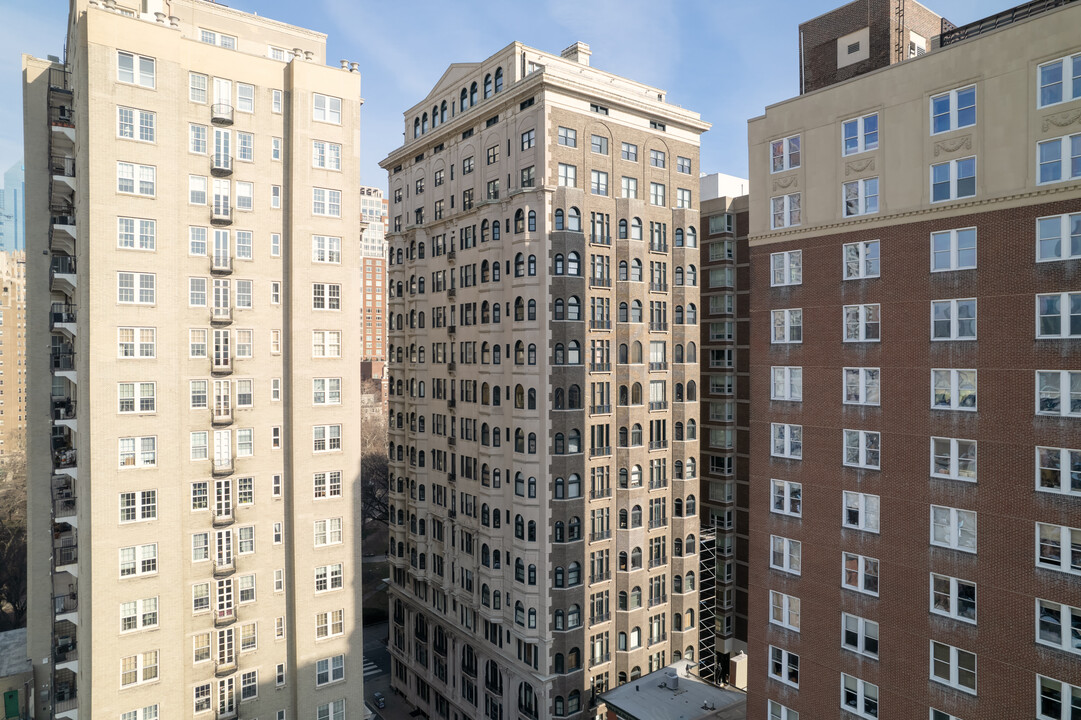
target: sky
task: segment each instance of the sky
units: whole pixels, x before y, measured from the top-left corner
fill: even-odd
[[[591,45],[593,66],[667,91],[669,102],[697,112],[713,127],[702,137],[701,170],[747,177],[746,122],[764,112],[765,107],[798,94],[798,24],[844,4],[844,0],[554,0],[477,2],[471,7],[461,0],[302,0],[227,0],[227,6],[328,33],[327,62],[334,66],[340,58],[358,62],[362,74],[361,183],[386,188],[386,176],[377,163],[403,142],[403,112],[425,97],[451,62],[479,62],[515,40],[555,55],[578,40]],[[0,173],[22,157],[21,53],[62,56],[68,0],[0,0],[0,99],[0,158]],[[1022,0],[925,0],[923,4],[959,26],[1018,4]]]

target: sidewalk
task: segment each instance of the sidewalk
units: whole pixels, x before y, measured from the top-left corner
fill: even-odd
[[[368,703],[375,711],[376,716],[384,720],[415,720],[414,716],[409,715],[414,708],[400,696],[392,692],[390,688],[390,674],[383,674],[365,683],[365,696]],[[386,700],[386,707],[382,709],[376,707],[372,697],[375,691],[382,692]]]

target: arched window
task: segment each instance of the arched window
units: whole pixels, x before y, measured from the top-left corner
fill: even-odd
[[[637,300],[633,300],[631,306],[630,322],[635,323],[641,323],[642,321],[643,305],[641,301]]]
[[[473,82],[470,87],[469,100],[469,105],[474,106],[478,101],[478,84],[475,82]]]
[[[629,305],[625,302],[621,302],[619,305],[618,310],[617,320],[624,323],[628,322],[629,314],[628,309]]]
[[[643,444],[642,439],[643,434],[642,431],[642,427],[639,423],[635,423],[632,428],[630,441],[632,446],[640,446]]]
[[[674,423],[674,438],[676,441],[680,441],[684,440],[684,426],[682,422],[678,421]]]
[[[618,280],[623,281],[627,281],[629,277],[628,264],[626,260],[619,261],[618,270]]]
[[[682,305],[676,305],[674,313],[674,323],[681,326],[684,322],[684,310]]]
[[[695,303],[688,303],[686,311],[686,323],[692,325],[697,323],[697,311]]]
[[[674,241],[675,247],[684,247],[684,232],[682,228],[676,228],[674,235]]]
[[[558,521],[554,524],[553,531],[553,541],[559,543],[564,542],[565,532],[565,527],[563,521]]]
[[[414,125],[414,139],[420,137],[421,132],[420,129],[421,126],[419,117],[415,118]],[[402,259],[399,257],[398,263],[402,262]],[[401,252],[399,249],[399,253]]]
[[[517,341],[515,347],[515,356],[514,363],[517,365],[525,365],[525,344],[521,341]]]
[[[536,409],[536,390],[531,387],[528,391],[527,409],[534,410]],[[536,365],[536,347],[534,344],[530,344],[529,348],[529,365]]]
[[[690,265],[687,269],[686,274],[686,285],[691,286],[697,286],[697,273],[696,269],[694,265]]]
[[[680,612],[675,612],[672,617],[672,629],[675,631],[681,631],[683,628],[683,616]]]
[[[565,629],[564,611],[560,610],[556,610],[553,617],[553,621],[554,629],[560,631]],[[561,570],[559,567],[557,570]],[[561,585],[557,585],[558,588]]]
[[[680,286],[684,285],[684,272],[682,266],[676,266],[674,273],[674,283],[676,286]],[[482,232],[482,240],[483,238],[483,230]]]
[[[518,253],[515,258],[514,267],[514,277],[523,277],[525,274],[525,257],[523,253]]]
[[[503,88],[503,71],[501,67],[496,69],[495,76],[495,89],[494,87],[496,93],[500,92]]]
[[[574,207],[571,207],[568,212],[568,217],[567,230],[574,232],[582,232],[581,218],[581,214],[578,208]]]
[[[530,210],[528,214],[528,221],[527,228],[529,232],[536,232],[536,211]]]
[[[567,498],[578,498],[582,496],[582,486],[580,476],[576,474],[571,474],[568,479],[567,486]]]
[[[629,352],[628,345],[624,343],[619,345],[617,357],[617,362],[620,364],[627,364],[629,361]]]
[[[537,442],[536,433],[531,432],[528,436],[528,454],[536,454],[537,450]]]
[[[568,409],[582,409],[581,390],[577,384],[572,384],[568,391]]]
[[[673,465],[673,474],[675,479],[684,479],[683,468],[683,464],[681,460],[676,460]]]
[[[580,710],[581,702],[581,694],[579,690],[574,690],[569,693],[567,701],[567,710],[568,714],[577,712]]]
[[[567,364],[572,365],[577,365],[581,364],[581,350],[579,342],[577,340],[573,340],[569,343],[567,358]]]
[[[525,303],[523,298],[520,296],[515,299],[514,306],[514,317],[515,321],[524,321],[525,317]]]
[[[687,231],[687,241],[686,243],[687,247],[697,247],[697,233],[695,227],[690,227]]]
[[[554,229],[557,231],[561,231],[565,229],[564,212],[562,209],[556,209],[554,215]]]
[[[565,304],[563,298],[557,298],[554,303],[553,310],[553,320],[565,320]]]
[[[696,389],[696,385],[695,381],[691,380],[687,382],[687,402],[695,402],[697,398]]]
[[[636,382],[632,385],[631,394],[631,405],[640,405],[643,403],[642,396],[642,388],[641,384]]]
[[[581,563],[574,561],[567,567],[567,583],[568,587],[572,587],[581,583]]]
[[[628,513],[626,509],[620,509],[618,517],[618,529],[626,529],[629,527],[628,522]]]
[[[624,427],[620,427],[618,435],[618,443],[619,447],[627,447],[629,435],[626,426],[622,426]]]
[[[697,439],[697,426],[696,421],[692,418],[687,421],[686,432],[686,436],[687,440],[693,440]]]
[[[637,217],[632,219],[631,226],[631,240],[643,240],[643,225],[641,219]]]
[[[525,453],[525,434],[523,428],[517,428],[515,431],[515,443],[514,447],[516,452],[521,453]]]
[[[684,349],[682,344],[676,344],[674,348],[674,357],[673,359],[675,363],[684,363]]]
[[[445,123],[447,119],[447,114],[448,106],[445,100],[441,103],[440,110],[440,123]]]
[[[564,409],[565,403],[565,394],[563,388],[555,388],[553,395],[553,409],[560,410]]]
[[[565,576],[563,567],[556,567],[553,572],[554,582],[554,586],[558,588],[564,587],[565,583]]]
[[[683,543],[682,538],[677,537],[673,539],[673,555],[676,557],[683,557]]]
[[[428,125],[429,121],[427,111],[422,116],[421,130],[422,134],[426,133],[428,130]]]
[[[619,472],[618,481],[620,488],[628,488],[629,484],[628,477],[628,470],[625,468],[620,468]]]
[[[642,484],[642,469],[640,465],[634,465],[632,468],[630,478],[630,487],[640,487]]]
[[[532,254],[528,256],[527,267],[527,272],[528,276],[536,276],[537,270],[537,261],[535,255]]]
[[[481,243],[489,241],[488,240],[489,221],[486,219],[482,221],[480,228],[480,239]],[[483,265],[487,265],[486,261]]]
[[[567,308],[567,319],[573,321],[581,320],[581,302],[578,296],[572,296],[568,299]]]
[[[460,94],[460,106],[459,111],[463,112],[467,109],[468,105],[468,93],[467,89],[463,88]]]
[[[553,440],[553,453],[558,455],[559,454],[565,454],[565,436],[561,433],[555,433]]]
[[[577,429],[573,429],[570,434],[568,440],[568,454],[576,454],[581,452],[581,432]]]
[[[493,222],[492,229],[493,232],[492,237],[493,241],[499,241],[500,237],[500,224],[498,220]],[[495,279],[498,280],[498,275],[497,273]]]
[[[673,593],[679,594],[683,592],[682,587],[683,583],[682,580],[682,576],[676,574],[672,579],[672,587]]]
[[[514,233],[521,233],[525,231],[525,215],[524,210],[519,208],[515,213],[514,220]]]
[[[636,364],[641,364],[643,361],[643,349],[641,343],[638,341],[634,341],[632,345],[631,359],[631,363]]]
[[[493,93],[493,83],[491,74],[487,74],[484,79],[484,98],[489,98]]]
[[[575,250],[568,254],[567,270],[567,274],[573,276],[578,276],[581,274],[580,269],[580,256]]]
[[[553,354],[553,364],[557,365],[561,365],[565,363],[565,348],[561,343],[557,343],[554,347]],[[496,350],[500,347],[496,344]]]
[[[569,522],[567,527],[568,531],[568,540],[573,541],[581,539],[581,520],[578,516],[574,516]]]
[[[642,527],[642,510],[640,505],[636,505],[632,508],[630,520],[632,528]],[[632,566],[633,564],[633,554],[632,556]]]
[[[524,409],[524,400],[525,396],[524,387],[520,384],[515,386],[514,399],[514,406],[518,409]]]
[[[692,479],[696,477],[696,462],[694,458],[688,458],[686,465],[686,474],[688,479]]]
[[[694,590],[695,586],[695,574],[692,570],[686,573],[685,582],[685,586],[688,592]]]
[[[689,534],[686,539],[685,544],[685,550],[687,555],[693,555],[695,552],[695,537],[693,534]]]
[[[626,219],[620,219],[618,226],[618,239],[627,239],[628,235],[628,224]]]
[[[694,515],[696,511],[696,497],[692,494],[687,497],[686,504],[686,514],[689,516]]]

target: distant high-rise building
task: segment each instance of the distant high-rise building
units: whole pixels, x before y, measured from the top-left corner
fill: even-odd
[[[25,402],[27,372],[26,343],[27,334],[26,317],[25,253],[20,251],[0,252],[0,458],[6,456],[25,452],[26,417]]]
[[[1081,125],[1081,2],[1031,2],[958,28],[931,23],[926,50],[824,81],[749,122],[751,350],[749,717],[779,720],[834,718],[942,720],[989,718],[1081,718]],[[917,3],[896,1],[868,17],[855,2],[813,22],[832,32],[833,67],[864,46],[844,33],[873,38],[927,11]],[[907,38],[890,30],[898,51]]]
[[[200,0],[73,0],[64,62],[23,57],[30,258],[27,266],[29,319],[29,625],[36,717],[141,720],[171,717],[341,720],[363,717],[359,503],[353,493],[360,454],[358,339],[354,324],[360,313],[359,147],[360,76],[355,65],[325,66],[326,35]]]
[[[0,192],[0,252],[25,251],[25,183],[23,162],[20,161],[11,166],[3,175],[3,188]]]
[[[392,686],[432,718],[536,718],[593,716],[600,692],[699,653],[699,400],[698,175],[699,135],[709,127],[696,113],[667,102],[665,91],[590,67],[590,47],[578,42],[556,56],[514,42],[483,61],[452,64],[428,96],[404,114],[407,141],[380,164],[389,171],[391,229],[389,240],[390,533]]]
[[[387,251],[386,232],[388,224],[387,201],[381,189],[361,186],[360,191],[362,222],[362,285],[363,293],[362,360],[382,363],[385,359],[387,334],[386,311],[386,281]]]

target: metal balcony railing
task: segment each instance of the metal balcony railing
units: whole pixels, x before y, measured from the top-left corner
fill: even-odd
[[[1020,21],[1055,8],[1071,3],[1077,0],[1035,0],[959,27],[953,27],[943,17],[941,27],[940,46],[944,48],[954,43],[989,32],[1009,24]]]
[[[668,440],[659,440],[657,441],[650,441],[649,446],[650,450],[664,449],[668,447]]]
[[[212,205],[211,216],[211,222],[215,224],[232,224],[232,207],[227,199],[215,198]]]
[[[76,305],[67,303],[52,303],[50,311],[50,325],[53,330],[57,324],[74,324],[76,321]]]
[[[612,408],[611,404],[605,404],[603,405],[595,405],[591,406],[590,411],[593,414],[608,414],[612,412]]]
[[[218,177],[231,175],[233,171],[233,159],[231,154],[223,152],[214,152],[211,157],[211,174]]]
[[[211,267],[211,272],[215,274],[225,274],[233,272],[233,258],[227,255],[216,253],[212,256]]]
[[[57,595],[53,597],[54,613],[56,615],[64,614],[74,612],[78,609],[78,598],[76,593],[68,593],[70,594]]]
[[[656,322],[650,321],[650,330],[663,332],[668,330],[668,322]]]
[[[215,477],[222,477],[230,475],[234,472],[234,463],[232,458],[226,459],[217,459],[213,460],[212,473]]]
[[[669,404],[667,401],[650,401],[649,406],[649,410],[653,411],[658,410],[664,410],[668,408]]]
[[[75,355],[72,345],[68,344],[63,346],[53,346],[50,357],[52,371],[70,371],[75,369]]]
[[[66,177],[75,177],[76,171],[76,167],[75,158],[59,155],[50,156],[50,163],[49,165],[51,174],[55,176]]]
[[[649,362],[649,371],[665,371],[669,369],[669,365],[667,361],[658,361],[654,362]]]
[[[69,93],[72,91],[70,75],[70,71],[62,68],[49,68],[49,90]]]
[[[223,103],[214,103],[211,107],[211,123],[219,125],[231,125],[233,122],[234,110],[231,105]]]

